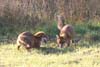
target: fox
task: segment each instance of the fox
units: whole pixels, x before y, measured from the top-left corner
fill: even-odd
[[[41,44],[41,41],[45,42],[46,44],[47,40],[47,36],[44,32],[40,31],[38,32],[34,34],[33,34],[29,32],[23,32],[19,34],[16,42],[17,44],[17,49],[19,50],[21,46],[23,46],[28,50],[32,48],[39,48]]]
[[[73,37],[74,39],[75,33],[73,26],[70,24],[65,24],[64,21],[65,21],[63,16],[62,15],[58,15],[57,18],[57,27],[59,31],[57,32],[59,32],[57,36],[56,34],[56,41],[59,47],[65,46],[63,45],[66,43],[65,47],[66,46],[70,46],[70,44],[73,40],[72,41]]]
[[[57,42],[58,46],[62,48],[64,45],[64,43],[66,43],[65,47],[70,46],[70,42],[71,44],[73,37],[74,39],[75,33],[75,32],[72,25],[68,24],[66,24],[66,25],[61,28],[63,29],[61,29],[59,34],[57,36],[56,34],[57,40]]]

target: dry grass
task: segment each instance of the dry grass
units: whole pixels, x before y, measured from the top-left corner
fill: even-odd
[[[30,53],[25,50],[22,47],[21,51],[19,51],[16,49],[16,45],[14,44],[4,44],[0,45],[0,67],[99,67],[100,65],[100,46],[99,48],[100,43],[97,43],[96,45],[96,43],[92,45],[90,43],[86,42],[82,43],[78,43],[80,44],[75,47],[64,48],[60,49],[55,47],[56,48],[51,48],[50,46],[42,47],[39,49],[32,49],[32,51]],[[87,45],[91,45],[89,47],[85,46]],[[53,43],[48,43],[50,44],[46,44],[49,45]],[[83,45],[84,43],[84,47]]]

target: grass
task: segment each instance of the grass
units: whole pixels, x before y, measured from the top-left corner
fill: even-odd
[[[50,42],[46,45],[44,45],[39,49],[32,49],[30,53],[28,52],[23,48],[21,48],[21,51],[18,51],[16,48],[16,44],[12,44],[4,43],[0,44],[0,67],[100,67],[100,36],[100,23],[83,23],[81,24],[76,24],[75,23],[74,28],[77,34],[79,34],[82,38],[82,40],[78,43],[76,47],[75,46],[67,47],[69,48],[64,48],[60,49],[55,46],[57,44],[53,41],[54,42]],[[12,41],[9,43],[13,43],[16,42],[10,39],[11,38],[15,38],[16,41],[17,35],[20,33],[18,32],[24,31],[24,28],[21,30],[20,31],[14,28],[10,27],[1,27],[0,36],[0,43],[3,38],[10,40]],[[56,25],[56,22],[55,22],[51,24],[36,25],[38,26],[33,30],[34,29],[29,29],[29,31],[34,33],[35,32],[40,31],[40,30],[45,32],[50,36],[56,37],[55,36],[58,32]],[[18,29],[20,29],[19,27]],[[3,42],[5,42],[4,40]],[[26,29],[25,30],[26,32]]]
[[[55,21],[52,21],[48,22],[39,23],[34,27],[30,27],[29,25],[27,29],[27,27],[22,27],[24,26],[20,27],[19,25],[19,29],[17,26],[10,25],[10,27],[8,23],[8,26],[6,23],[6,26],[1,24],[0,25],[1,25],[0,28],[0,42],[4,42],[2,41],[6,39],[11,40],[15,40],[20,33],[24,31],[28,31],[32,33],[35,33],[39,31],[43,31],[51,38],[55,38],[58,33],[57,24],[57,22]],[[69,23],[72,24],[76,33],[77,34],[82,37],[90,40],[96,40],[94,41],[100,40],[100,34],[99,36],[100,32],[99,33],[100,29],[100,22],[94,22],[92,21],[90,22],[86,21],[88,22],[77,23],[75,24]]]
[[[48,43],[47,45],[43,45],[40,49],[32,49],[31,52],[27,52],[24,48],[21,48],[21,49],[19,52],[16,48],[16,44],[1,44],[0,47],[0,67],[99,67],[100,65],[100,45],[99,41],[98,43],[90,43],[86,41],[82,41],[81,43],[80,41],[76,47],[75,46],[67,47],[69,48],[64,48],[60,49],[56,47],[51,47],[52,43]],[[55,42],[54,44],[56,45]],[[87,46],[88,44],[88,48]]]

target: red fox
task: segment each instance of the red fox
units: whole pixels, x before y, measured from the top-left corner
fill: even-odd
[[[19,35],[17,39],[17,47],[18,51],[21,45],[22,46],[23,45],[27,50],[31,48],[39,48],[41,44],[42,39],[44,42],[47,42],[47,36],[44,32],[40,31],[38,32],[37,33],[33,35],[32,33],[28,32],[23,32],[20,34]]]
[[[66,43],[68,44],[64,46],[70,46],[70,42],[71,42],[73,38],[75,33],[73,28],[74,27],[68,24],[64,26],[63,27],[60,31],[59,35],[57,37],[57,43],[59,47],[62,47],[64,43]]]

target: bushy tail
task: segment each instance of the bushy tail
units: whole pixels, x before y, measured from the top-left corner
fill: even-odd
[[[64,17],[62,15],[58,15],[57,18],[57,26],[59,30],[60,31],[63,27],[65,25],[64,22]]]
[[[40,31],[36,33],[33,35],[37,37],[41,37],[45,35],[47,35],[42,31]]]

